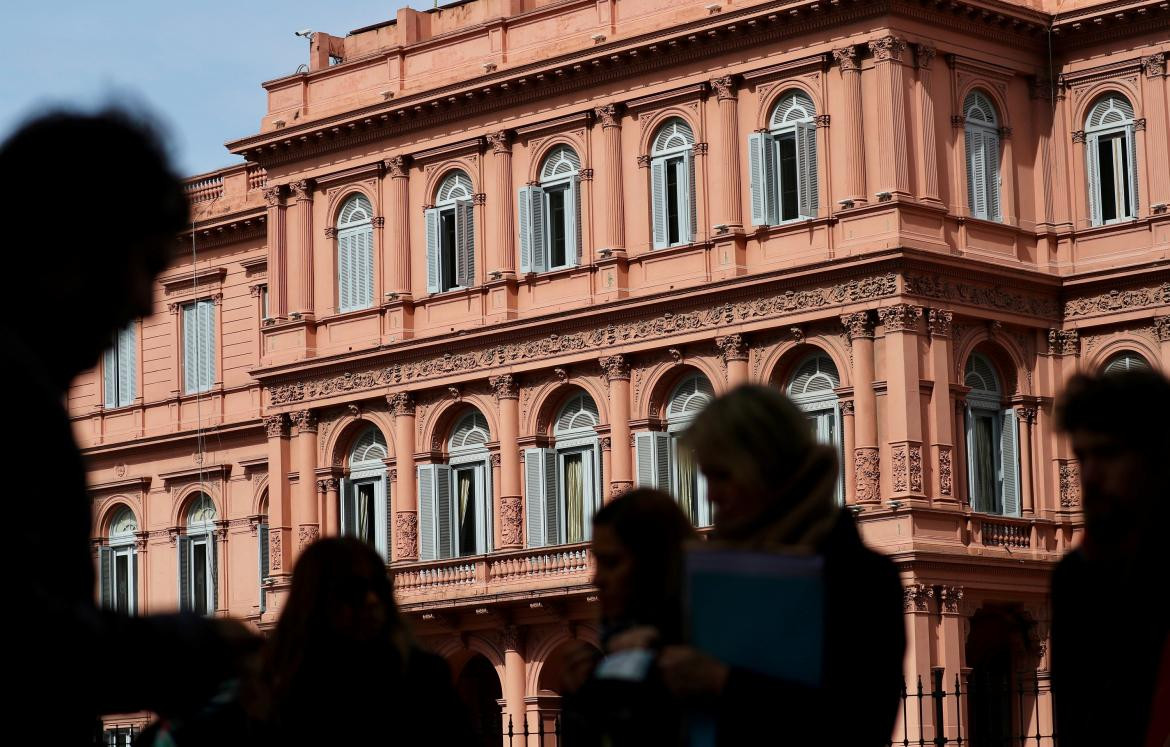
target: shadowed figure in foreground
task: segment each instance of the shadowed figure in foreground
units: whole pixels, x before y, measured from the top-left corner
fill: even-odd
[[[209,696],[218,681],[235,670],[240,656],[259,643],[241,623],[184,615],[133,617],[96,608],[90,501],[83,464],[64,404],[71,381],[94,364],[122,326],[151,312],[154,277],[166,267],[171,247],[187,219],[186,197],[152,128],[122,112],[91,115],[53,113],[27,123],[0,147],[0,224],[4,225],[11,282],[6,289],[7,312],[0,320],[0,382],[7,395],[7,414],[19,433],[4,453],[9,473],[37,481],[26,516],[9,530],[9,556],[26,560],[9,578],[11,640],[5,669],[13,685],[5,739],[12,743],[32,743],[31,731],[53,744],[84,744],[93,737],[98,714],[148,709],[163,713],[177,713]],[[148,677],[118,672],[127,660],[168,663]]]
[[[1079,375],[1071,379],[1056,409],[1058,426],[1068,434],[1080,471],[1085,530],[1083,542],[1063,558],[1053,576],[1052,675],[1059,738],[1062,747],[1085,745],[1162,745],[1168,737],[1170,664],[1167,660],[1170,631],[1170,608],[1165,591],[1170,574],[1164,535],[1170,523],[1170,381],[1160,374],[1145,370],[1095,376]],[[1132,613],[1117,606],[1118,599],[1139,601]],[[1159,680],[1161,703],[1154,703]]]

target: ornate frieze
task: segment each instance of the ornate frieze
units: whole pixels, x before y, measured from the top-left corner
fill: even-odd
[[[950,446],[940,446],[938,454],[939,470],[939,490],[941,495],[950,497],[953,493],[952,460],[952,451]]]
[[[518,496],[506,496],[500,500],[501,537],[504,545],[523,545],[523,509],[522,498]]]
[[[406,558],[418,558],[417,515],[414,511],[401,511],[396,513],[395,519],[394,543],[399,557]]]
[[[1064,307],[1064,318],[1073,319],[1122,311],[1128,311],[1170,304],[1170,282],[1164,282],[1158,285],[1141,288],[1133,288],[1124,290],[1114,289],[1104,293],[1066,300]]]
[[[904,277],[904,292],[909,295],[954,302],[1026,315],[1053,318],[1059,315],[1059,306],[1053,298],[1023,293],[998,285],[986,285],[951,279],[940,275],[920,273],[907,273]]]
[[[880,501],[880,474],[878,449],[874,447],[857,447],[854,452],[856,494],[858,503],[876,503]]]
[[[1079,463],[1072,461],[1062,461],[1059,465],[1059,498],[1061,507],[1067,509],[1079,508],[1081,504],[1081,482],[1079,468]]]

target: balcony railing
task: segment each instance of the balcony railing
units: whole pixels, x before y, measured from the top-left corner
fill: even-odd
[[[1032,547],[1032,526],[1029,520],[1006,518],[992,518],[980,517],[979,522],[980,541],[982,545],[987,546],[1028,549]]]
[[[399,596],[405,598],[435,595],[446,597],[469,597],[503,592],[523,586],[552,588],[588,583],[593,569],[593,559],[586,543],[499,552],[492,554],[413,563],[392,568],[395,587]]]
[[[247,189],[250,191],[267,186],[267,173],[264,168],[256,166],[249,166],[247,169]]]
[[[223,194],[223,178],[221,174],[220,176],[215,176],[186,184],[185,189],[188,195],[188,199],[195,204],[219,199]]]

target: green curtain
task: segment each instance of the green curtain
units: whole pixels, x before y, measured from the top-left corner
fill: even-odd
[[[993,418],[985,416],[977,416],[975,426],[975,464],[976,492],[977,501],[971,501],[976,509],[990,512],[996,510],[996,465],[994,455],[994,426]]]
[[[566,505],[567,542],[571,543],[584,541],[584,487],[583,460],[581,454],[575,454],[564,457],[564,474]]]
[[[697,525],[697,512],[695,504],[696,497],[695,484],[695,465],[693,456],[688,449],[676,447],[676,465],[677,499],[682,510],[692,525]]]
[[[473,484],[473,474],[471,470],[462,470],[457,473],[458,488],[460,545],[459,550],[462,555],[475,552],[475,533],[473,512],[470,510]]]

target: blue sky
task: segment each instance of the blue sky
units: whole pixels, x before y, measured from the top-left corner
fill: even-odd
[[[23,120],[52,103],[92,108],[107,102],[128,101],[155,114],[170,132],[175,160],[185,174],[194,175],[239,161],[222,146],[225,141],[256,132],[265,107],[265,93],[259,83],[291,73],[308,59],[307,42],[292,33],[306,27],[338,35],[391,18],[403,3],[390,0],[202,0],[193,4],[161,0],[3,0],[6,41],[0,54],[0,139],[5,137]]]

